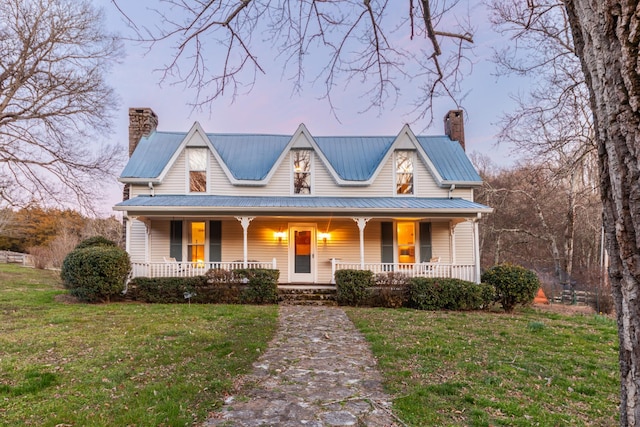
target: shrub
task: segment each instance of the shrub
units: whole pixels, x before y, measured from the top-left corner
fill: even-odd
[[[371,305],[391,308],[396,308],[404,306],[407,300],[407,296],[408,286],[410,278],[405,274],[394,272],[389,272],[385,273],[378,273],[375,277],[375,287],[370,289]]]
[[[496,294],[496,299],[502,306],[506,312],[512,312],[516,305],[526,305],[532,302],[540,285],[539,279],[535,273],[523,267],[510,264],[500,264],[492,267],[482,275],[482,281],[490,284],[494,286]]]
[[[124,290],[124,285],[131,269],[129,256],[125,251],[115,246],[107,246],[99,245],[76,249],[69,253],[62,264],[61,277],[64,287],[70,290],[70,294],[85,302],[92,302],[109,301],[111,297],[118,295]]]
[[[458,279],[436,278],[425,278],[419,277],[410,280],[408,288],[408,296],[407,303],[409,307],[424,310],[476,310],[487,308],[493,301],[494,296],[492,285],[478,284]]]
[[[357,306],[365,304],[370,296],[370,289],[374,284],[374,276],[373,272],[366,270],[353,270],[345,269],[335,271],[335,276],[338,304],[343,305]]]
[[[75,246],[74,250],[79,249],[83,249],[88,247],[101,246],[112,246],[117,247],[116,243],[102,236],[94,236],[84,240]]]
[[[202,289],[206,284],[206,280],[204,276],[198,276],[194,277],[185,277],[181,278],[175,277],[151,278],[146,278],[142,277],[136,278],[129,284],[129,290],[127,294],[131,299],[149,303],[185,303],[190,300],[184,296],[188,294],[193,296],[190,298],[193,303],[197,297],[201,297]]]
[[[411,279],[408,289],[408,299],[407,304],[410,307],[422,310],[437,310],[442,308],[441,298],[439,291],[439,285],[434,279],[418,277]]]
[[[277,303],[278,299],[278,293],[277,288],[279,276],[279,270],[265,269],[239,269],[233,271],[234,277],[246,279],[247,286],[240,295],[240,302],[252,304],[270,304]]]

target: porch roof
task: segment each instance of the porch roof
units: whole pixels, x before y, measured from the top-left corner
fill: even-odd
[[[370,215],[397,214],[420,216],[441,215],[475,216],[480,213],[490,213],[493,209],[484,205],[460,198],[377,197],[330,197],[280,196],[230,196],[208,195],[142,195],[119,203],[113,209],[120,211],[129,211],[141,214],[158,214],[179,212],[184,214],[193,213],[221,213],[225,214],[244,213],[264,213],[269,214],[306,215],[316,213],[337,215],[346,214]]]

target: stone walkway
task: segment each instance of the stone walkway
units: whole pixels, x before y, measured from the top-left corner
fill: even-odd
[[[222,410],[204,423],[202,427],[225,426],[310,426],[314,427],[337,426],[366,426],[377,427],[402,425],[390,413],[391,398],[382,391],[381,378],[367,343],[348,318],[342,309],[336,307],[280,306],[279,326],[275,337],[265,352],[254,365],[253,372],[242,380],[245,385],[251,385],[244,395],[228,398]]]

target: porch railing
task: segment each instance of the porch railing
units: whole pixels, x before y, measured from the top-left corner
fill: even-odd
[[[151,262],[147,263],[135,262],[132,263],[132,269],[131,278],[140,277],[192,277],[202,275],[211,269],[232,270],[245,268],[244,261],[224,262],[183,262],[178,261],[174,262]],[[247,262],[246,268],[276,269],[276,258],[269,262],[261,262],[251,261]]]
[[[332,283],[335,283],[335,272],[340,269],[369,270],[375,274],[382,273],[396,272],[404,274],[410,277],[429,277],[454,278],[474,282],[476,282],[476,270],[474,264],[454,264],[438,262],[436,263],[372,263],[365,263],[363,268],[361,262],[343,262],[336,259],[332,259]]]

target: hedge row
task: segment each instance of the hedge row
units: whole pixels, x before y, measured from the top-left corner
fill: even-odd
[[[261,269],[240,269],[231,271],[211,269],[203,276],[180,278],[171,277],[165,278],[136,278],[129,284],[128,297],[134,300],[151,303],[218,303],[235,304],[239,303],[256,304],[265,304],[276,303],[278,298],[277,287],[279,276],[279,270]]]
[[[540,284],[536,274],[532,271],[520,266],[509,264],[499,264],[488,269],[482,276],[482,283],[478,284],[457,279],[437,278],[409,277],[401,273],[381,273],[375,276],[370,271],[352,270],[340,270],[335,273],[338,304],[356,306],[407,307],[425,310],[471,310],[486,309],[498,301],[506,312],[512,311],[516,305],[526,305],[531,303]]]
[[[492,285],[478,284],[457,279],[433,278],[411,278],[400,273],[381,273],[375,276],[371,271],[353,270],[338,270],[336,274],[337,297],[339,305],[361,306],[398,307],[406,307],[427,310],[477,310],[486,308],[493,304],[495,297]]]

